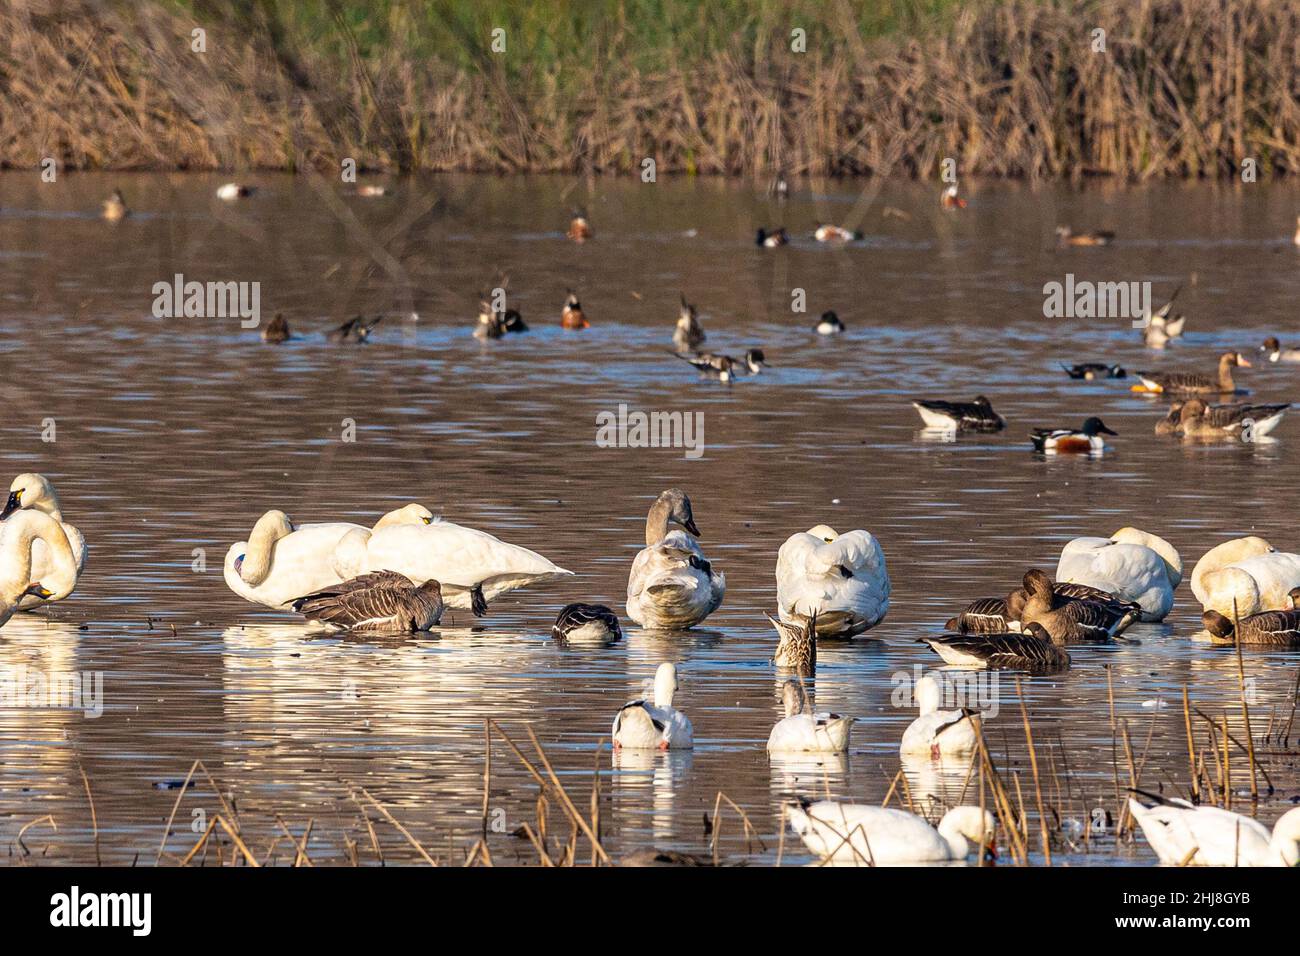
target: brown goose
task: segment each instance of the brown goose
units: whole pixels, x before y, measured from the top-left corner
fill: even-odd
[[[1197,397],[1180,404],[1178,428],[1181,434],[1191,437],[1212,438],[1240,438],[1244,441],[1257,439],[1270,433],[1280,422],[1291,404],[1259,405],[1241,403],[1217,405],[1209,405]]]
[[[1158,372],[1138,371],[1136,374],[1143,384],[1132,386],[1132,390],[1156,393],[1206,394],[1224,394],[1237,392],[1231,371],[1234,366],[1251,367],[1251,363],[1238,352],[1225,352],[1220,356],[1217,377],[1185,372]]]
[[[390,570],[364,574],[297,599],[292,604],[293,609],[310,620],[336,627],[359,631],[382,633],[406,633],[426,630],[439,623],[443,610],[440,582],[431,579],[418,587],[402,574]]]
[[[292,338],[288,322],[281,313],[277,312],[272,320],[262,329],[261,336],[263,341],[272,344],[280,344]]]
[[[1132,607],[1089,599],[1057,596],[1051,577],[1041,570],[1033,569],[1024,574],[1025,601],[1019,617],[1023,624],[1039,623],[1048,633],[1055,643],[1108,642],[1139,618],[1139,610]]]
[[[817,613],[813,612],[810,616],[788,623],[766,614],[778,633],[779,637],[778,647],[772,661],[775,666],[794,670],[801,676],[812,676],[816,666],[816,633]]]
[[[957,616],[950,619],[944,626],[947,631],[963,634],[980,633],[1005,633],[1019,628],[1018,618],[1009,612],[1007,599],[989,597],[975,600],[966,606]]]
[[[992,669],[1022,669],[1032,671],[1047,671],[1067,668],[1070,663],[1070,655],[1053,641],[1047,631],[1038,623],[1029,623],[1023,633],[979,634],[951,634],[918,638],[917,642],[926,644],[948,664],[963,667],[976,667]]]
[[[1293,604],[1292,609],[1260,612],[1240,619],[1235,627],[1232,620],[1214,610],[1206,611],[1202,616],[1203,626],[1218,643],[1234,643],[1239,640],[1241,644],[1280,647],[1300,647],[1300,586],[1288,592]]]

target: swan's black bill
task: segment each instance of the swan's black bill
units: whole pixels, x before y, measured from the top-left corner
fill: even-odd
[[[4,520],[10,515],[21,507],[20,498],[21,491],[12,491],[9,495],[8,499],[2,511],[0,511],[0,520]]]

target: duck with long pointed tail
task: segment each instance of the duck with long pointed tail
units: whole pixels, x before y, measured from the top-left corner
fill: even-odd
[[[920,817],[899,809],[825,801],[813,802],[802,800],[787,804],[787,815],[793,830],[813,853],[832,862],[862,865],[900,865],[965,860],[972,851],[986,851],[996,857],[995,821],[991,813],[974,806],[958,806],[947,812],[936,828]]]
[[[948,710],[942,709],[944,690],[934,675],[926,674],[917,682],[914,695],[919,708],[919,716],[904,732],[900,747],[900,753],[926,755],[936,759],[947,755],[958,756],[972,753],[978,748],[978,737],[971,717],[978,712],[966,707]]]
[[[1142,793],[1160,802],[1150,807],[1130,797],[1129,809],[1161,863],[1174,866],[1199,865],[1209,866],[1296,867],[1300,862],[1300,807],[1289,810],[1276,821],[1271,831],[1258,820],[1218,807],[1192,804],[1182,799],[1167,799]]]
[[[694,352],[706,339],[706,335],[698,320],[695,307],[686,300],[684,293],[680,293],[681,303],[678,317],[673,335],[673,342],[679,352]]]
[[[0,626],[6,621],[28,601],[38,603],[61,600],[71,594],[77,583],[78,571],[75,556],[61,524],[54,518],[40,511],[26,510],[16,514],[0,525]],[[42,546],[45,557],[45,566],[39,578],[35,573],[35,551],[38,543]]]
[[[610,731],[614,750],[630,749],[645,750],[691,749],[693,745],[693,728],[688,716],[673,707],[674,696],[679,687],[675,665],[667,661],[659,665],[654,678],[652,701],[637,699],[624,704],[615,717]]]
[[[774,753],[844,753],[848,751],[851,728],[855,718],[831,713],[814,713],[799,680],[790,679],[783,684],[782,695],[785,717],[776,723],[769,736],[767,751]]]
[[[777,667],[792,670],[804,677],[809,677],[814,674],[816,666],[816,637],[817,615],[815,609],[807,618],[802,617],[786,622],[765,613],[779,635],[778,647],[771,662]]]
[[[679,489],[668,489],[659,495],[649,511],[646,523],[646,546],[634,559],[628,583],[626,611],[631,619],[644,627],[654,629],[685,629],[700,623],[721,604],[725,593],[725,576],[713,568],[696,541],[700,532],[694,521],[690,499]],[[668,530],[671,523],[684,530]]]
[[[858,530],[840,534],[827,525],[817,525],[807,531],[791,535],[779,549],[776,568],[778,610],[782,621],[793,622],[816,611],[818,636],[824,638],[848,638],[867,631],[883,620],[889,609],[890,581],[883,553],[878,541],[868,531]]]
[[[747,371],[750,376],[757,376],[767,364],[762,349],[749,349],[741,360],[731,356],[704,352],[692,354],[678,354],[678,356],[701,372],[716,377],[719,381],[728,382]]]
[[[85,538],[77,528],[64,520],[60,500],[51,481],[44,474],[24,473],[16,477],[11,483],[8,497],[0,513],[0,523],[24,512],[38,512],[48,516],[59,524],[72,551],[75,563],[74,587],[84,568],[87,550]],[[47,542],[47,536],[38,535],[33,541],[32,568],[32,581],[40,581],[52,573],[54,560]],[[66,593],[53,598],[43,598],[33,595],[25,595],[19,601],[19,609],[26,610],[50,601],[63,599]]]

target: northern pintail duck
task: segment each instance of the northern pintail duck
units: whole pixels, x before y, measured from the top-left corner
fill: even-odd
[[[841,333],[845,331],[845,325],[834,311],[828,310],[821,315],[820,319],[814,329],[817,334],[822,335],[831,335]]]
[[[1225,352],[1220,356],[1217,377],[1211,377],[1203,374],[1182,372],[1154,372],[1140,371],[1136,373],[1142,384],[1131,387],[1133,391],[1158,393],[1225,394],[1238,392],[1231,373],[1234,366],[1251,367],[1251,363],[1239,352]]]
[[[482,299],[478,319],[473,335],[480,339],[498,339],[509,333],[519,333],[526,332],[528,328],[520,313],[514,309],[508,309],[501,313],[495,311],[487,300]]]
[[[927,428],[948,430],[990,432],[1003,429],[1006,425],[1005,419],[994,411],[988,399],[981,395],[970,402],[951,402],[939,400],[919,400],[911,402],[921,416]]]
[[[1072,379],[1086,380],[1107,379],[1122,379],[1127,376],[1126,369],[1116,364],[1109,365],[1102,363],[1089,362],[1091,363],[1081,363],[1070,366],[1065,365],[1061,366]]]
[[[1094,642],[1109,642],[1140,617],[1140,609],[1130,606],[1121,608],[1116,605],[1083,598],[1069,598],[1058,595],[1054,589],[1054,581],[1044,572],[1033,568],[1024,575],[1025,600],[1020,615],[1021,625],[1038,624],[1045,629],[1053,642],[1059,644]]]
[[[561,327],[567,330],[581,330],[590,328],[590,324],[585,316],[578,298],[573,291],[569,290],[567,297],[562,310]]]
[[[1276,821],[1271,831],[1259,820],[1219,807],[1193,804],[1178,798],[1168,799],[1144,793],[1141,794],[1161,802],[1149,807],[1130,797],[1129,809],[1161,863],[1170,866],[1266,866],[1295,868],[1300,862],[1300,807],[1289,810]]]
[[[363,316],[359,315],[348,320],[338,327],[326,333],[327,340],[338,343],[350,343],[357,344],[367,342],[371,332],[382,320],[382,316],[378,316],[367,322]]]
[[[815,240],[822,243],[833,242],[840,242],[861,241],[864,237],[864,232],[851,230],[836,225],[826,224],[818,226],[814,233]]]
[[[585,212],[579,211],[573,215],[566,236],[571,240],[578,243],[594,238],[594,231],[586,217]]]
[[[1288,595],[1293,605],[1291,609],[1264,611],[1238,618],[1236,623],[1229,617],[1215,610],[1206,610],[1202,616],[1203,626],[1217,642],[1280,647],[1300,647],[1300,587],[1290,589]]]
[[[1055,233],[1059,245],[1080,246],[1105,246],[1110,244],[1116,236],[1112,231],[1093,231],[1081,233],[1076,233],[1068,226],[1061,225],[1056,228]]]
[[[1024,632],[952,634],[918,638],[916,642],[926,644],[948,664],[964,668],[1017,669],[1032,671],[1050,671],[1068,668],[1072,659],[1064,649],[1053,642],[1049,634],[1040,624],[1034,622],[1024,626]]]
[[[751,376],[757,376],[767,364],[764,353],[761,349],[748,349],[741,360],[731,356],[706,352],[689,355],[677,355],[700,371],[717,376],[720,381],[728,381],[740,374],[747,373]]]
[[[673,707],[674,694],[679,688],[675,665],[666,662],[659,665],[654,679],[652,703],[642,698],[628,702],[620,709],[613,722],[611,733],[614,749],[691,749],[693,745],[693,727],[688,717]]]
[[[1174,404],[1179,406],[1177,433],[1192,437],[1220,438],[1227,437],[1251,441],[1269,434],[1282,420],[1291,404],[1260,405],[1243,403],[1210,405],[1197,397]]]
[[[217,198],[226,201],[233,201],[242,198],[246,198],[252,195],[256,190],[252,187],[234,182],[222,184],[216,191]]]
[[[587,642],[611,643],[622,639],[621,627],[617,615],[607,606],[598,604],[570,603],[561,610],[552,628],[552,635],[555,640],[563,643],[576,641]]]
[[[900,753],[906,755],[924,755],[936,759],[946,755],[958,756],[972,753],[978,748],[978,737],[971,718],[979,713],[967,706],[948,710],[941,709],[944,694],[939,681],[934,675],[928,674],[917,681],[913,695],[920,713],[904,732],[900,746]]]
[[[761,247],[772,248],[788,244],[789,238],[785,227],[780,227],[770,232],[764,228],[760,227],[757,231],[756,236],[756,244]]]
[[[1175,300],[1181,289],[1180,285],[1174,291],[1169,300],[1153,314],[1148,312],[1143,330],[1144,341],[1147,346],[1153,348],[1162,348],[1172,339],[1181,336],[1187,318],[1181,314],[1174,318],[1170,318]]]
[[[789,621],[785,621],[765,613],[779,635],[778,646],[771,662],[776,666],[793,670],[800,675],[805,677],[814,675],[816,664],[816,635],[817,613],[815,611],[806,617],[797,617]]]
[[[955,183],[948,186],[941,195],[941,206],[946,209],[965,208],[967,205],[967,201],[959,196],[957,186]]]
[[[921,817],[903,810],[878,806],[841,803],[829,800],[814,802],[802,799],[785,805],[792,829],[812,852],[827,860],[837,863],[873,866],[961,861],[974,851],[996,859],[996,822],[990,811],[974,806],[957,806],[947,811],[936,828]]]
[[[696,308],[685,299],[684,293],[680,293],[680,308],[673,335],[673,342],[679,352],[695,351],[706,339],[706,334],[698,321]]]
[[[1087,418],[1080,429],[1036,429],[1029,434],[1035,451],[1054,453],[1101,453],[1106,447],[1102,435],[1118,435],[1110,429],[1097,417]]]
[[[1270,336],[1266,338],[1261,348],[1271,362],[1300,362],[1300,349],[1292,348],[1283,349],[1277,337]]]
[[[431,580],[417,585],[404,575],[389,571],[379,571],[359,575],[335,585],[301,597],[293,602],[292,608],[312,621],[332,627],[362,632],[385,633],[407,633],[425,631],[439,623],[444,608],[439,581]]]
[[[799,680],[787,679],[782,687],[782,702],[785,716],[774,725],[767,743],[767,751],[775,753],[844,753],[848,751],[851,728],[856,718],[827,712],[815,713]]]
[[[130,214],[120,190],[115,189],[108,199],[104,200],[102,204],[102,218],[109,221],[119,221]]]

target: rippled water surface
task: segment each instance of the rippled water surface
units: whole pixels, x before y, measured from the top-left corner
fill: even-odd
[[[95,800],[100,858],[109,863],[153,862],[188,768],[200,758],[235,804],[246,842],[263,856],[284,823],[297,835],[312,820],[312,859],[376,861],[361,805],[367,805],[385,860],[419,857],[361,792],[369,793],[436,857],[461,859],[481,830],[485,718],[495,718],[535,761],[528,728],[584,810],[599,767],[603,840],[614,858],[648,845],[709,853],[704,826],[720,791],[745,810],[763,843],[747,840],[735,811],[723,810],[718,852],[726,859],[774,860],[782,800],[795,793],[880,802],[899,772],[898,740],[914,713],[890,703],[897,676],[939,663],[917,640],[969,600],[1009,590],[1028,566],[1052,568],[1065,540],[1133,525],[1167,536],[1188,565],[1222,539],[1252,532],[1294,551],[1293,496],[1300,423],[1284,421],[1273,445],[1184,445],[1151,434],[1163,407],[1116,382],[1074,383],[1057,363],[1088,360],[1211,371],[1219,350],[1257,346],[1268,333],[1296,345],[1300,265],[1291,242],[1294,188],[1183,185],[1079,190],[981,183],[960,215],[943,213],[930,186],[844,184],[799,190],[779,208],[745,183],[446,178],[397,183],[394,197],[364,201],[302,179],[264,177],[254,200],[230,206],[210,198],[218,181],[202,176],[68,177],[56,185],[11,172],[0,177],[0,387],[4,481],[24,470],[48,473],[91,550],[76,594],[43,614],[15,616],[0,632],[0,667],[103,674],[103,716],[31,707],[0,708],[0,844],[18,858],[20,828],[35,820],[22,842],[41,861],[93,862],[96,855],[83,771]],[[477,630],[462,611],[440,632],[396,643],[323,638],[226,590],[220,560],[265,509],[281,507],[297,521],[373,519],[409,500],[547,555],[578,577],[500,598]],[[1134,646],[1077,649],[1069,674],[1020,680],[1034,728],[1046,801],[1074,820],[1114,811],[1129,776],[1125,731],[1143,788],[1182,792],[1189,777],[1181,696],[1242,735],[1236,654],[1193,640],[1200,611],[1185,583],[1166,623],[1133,627]],[[860,716],[847,759],[800,765],[770,761],[762,746],[779,711],[772,627],[775,552],[788,535],[821,522],[878,536],[894,583],[890,616],[865,639],[819,648],[818,706]],[[548,635],[558,607],[574,599],[622,605],[650,500],[674,484],[690,493],[706,553],[727,576],[726,603],[699,630],[671,636],[629,629],[613,648],[561,648]],[[1149,352],[1125,319],[1044,320],[1042,285],[1072,272],[1080,279],[1153,281],[1157,299],[1181,283],[1188,333],[1163,353]],[[696,724],[695,752],[612,758],[606,741],[612,716],[664,659],[680,662],[680,705]],[[1300,796],[1296,746],[1261,742],[1289,721],[1300,656],[1258,649],[1244,655],[1262,761],[1276,789],[1257,808],[1268,823]],[[189,279],[260,282],[263,313],[283,311],[302,338],[274,348],[232,319],[154,319],[152,285],[179,272]],[[697,304],[714,349],[764,348],[772,369],[729,386],[704,379],[669,354],[679,289]],[[537,824],[536,784],[504,744],[492,758],[490,846],[496,862],[539,859],[516,827]],[[597,448],[595,416],[618,407],[703,413],[705,450]],[[908,398],[989,396],[1011,425],[1003,434],[928,441]],[[1029,451],[1026,431],[1095,414],[1120,433],[1103,458],[1048,460]],[[1014,675],[1002,674],[988,740],[1029,804],[1033,789]],[[479,299],[500,271],[532,332],[485,345],[470,337]],[[804,235],[819,221],[860,222],[866,241],[833,249],[800,237],[787,249],[756,249],[753,229],[782,223]],[[181,799],[167,853],[183,857],[221,804],[206,778]],[[965,767],[909,766],[905,799],[954,801],[968,783]],[[1109,829],[1053,862],[1152,863],[1145,841],[1117,845]],[[1300,399],[1299,370],[1265,364],[1238,377],[1262,401]],[[319,333],[357,312],[386,316],[368,346],[330,346]],[[1112,248],[1055,251],[1049,239],[1057,222],[1118,232]],[[567,286],[578,289],[593,328],[563,333],[557,319]],[[98,201],[119,184],[136,215],[113,227],[97,219]],[[578,247],[562,234],[574,206],[588,209],[598,238]],[[811,334],[815,314],[836,309],[850,330],[832,341]],[[1233,754],[1235,804],[1249,807],[1247,761]],[[785,841],[785,861],[809,860],[798,841]],[[551,846],[569,831],[553,805]],[[791,313],[794,288],[806,290],[807,314]]]

